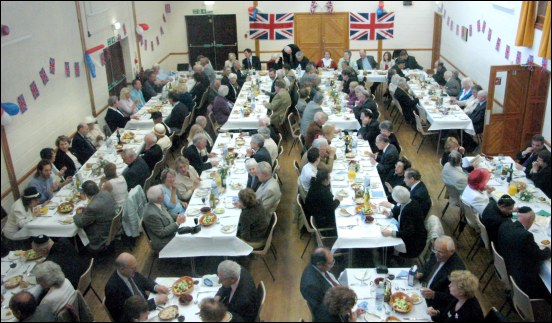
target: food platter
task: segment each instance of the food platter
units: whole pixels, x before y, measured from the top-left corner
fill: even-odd
[[[172,293],[176,296],[180,296],[186,293],[190,293],[193,289],[194,287],[194,283],[192,277],[188,276],[181,276],[171,287]]]
[[[63,214],[67,214],[72,212],[73,210],[73,204],[68,202],[64,202],[59,205],[57,209],[59,213]]]
[[[164,308],[159,312],[158,316],[160,320],[165,321],[169,321],[177,318],[179,314],[178,306],[176,305],[172,305]]]
[[[209,226],[216,223],[217,221],[217,216],[213,213],[204,213],[199,219],[199,223],[204,226]]]
[[[389,303],[394,310],[399,313],[404,313],[404,314],[408,313],[412,310],[413,306],[413,303],[411,297],[406,294],[402,292],[397,292],[391,295]]]
[[[35,252],[33,249],[28,249],[30,250],[26,250],[23,254],[23,257],[28,261],[30,261],[38,259],[42,257],[42,254],[40,253]]]
[[[18,276],[14,276],[8,279],[4,282],[4,287],[7,289],[12,289],[18,287],[23,280],[23,276],[21,275],[16,275]]]

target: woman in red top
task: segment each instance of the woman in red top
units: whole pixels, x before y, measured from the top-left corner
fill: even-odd
[[[331,55],[329,51],[326,50],[324,54],[324,58],[323,58],[317,62],[316,67],[319,68],[333,69],[337,69],[337,64],[331,59]]]

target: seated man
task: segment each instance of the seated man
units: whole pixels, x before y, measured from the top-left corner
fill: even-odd
[[[373,152],[376,148],[375,145],[375,139],[380,133],[379,123],[376,118],[374,118],[372,111],[367,109],[363,109],[360,113],[361,124],[361,128],[358,132],[358,137],[367,141],[370,145]]]
[[[296,63],[291,67],[295,69],[300,66],[303,71],[306,71],[307,67],[307,65],[310,61],[309,60],[304,54],[302,51],[299,51],[295,54],[296,58]]]
[[[325,138],[319,138],[315,139],[312,146],[309,150],[315,148],[319,150],[320,157],[320,161],[318,165],[318,169],[325,170],[330,173],[333,169],[334,162],[336,159],[336,147],[330,146]],[[303,155],[300,166],[301,170],[308,162],[308,151]]]
[[[268,162],[262,161],[257,164],[256,173],[258,178],[261,183],[256,192],[257,199],[262,201],[262,204],[268,215],[272,216],[272,215],[276,210],[280,201],[281,197],[281,192],[280,187],[278,183],[272,176],[272,167]]]
[[[399,58],[405,61],[406,65],[405,69],[414,69],[423,70],[423,67],[418,64],[414,56],[409,56],[406,50],[402,50],[399,55]]]
[[[161,112],[157,111],[151,113],[151,119],[153,122],[155,128],[155,125],[162,124],[165,129],[165,135],[170,136],[171,136],[172,132],[172,131],[168,125],[163,121],[163,116]]]
[[[420,290],[428,305],[433,307],[446,305],[454,298],[450,295],[449,286],[450,284],[449,277],[452,272],[456,270],[465,270],[464,264],[456,252],[454,240],[448,236],[441,236],[435,240],[433,248],[434,252],[432,252],[429,259],[417,274],[416,278],[427,284],[427,288]],[[434,299],[438,299],[440,304],[435,304]]]
[[[242,62],[245,69],[250,69],[261,70],[261,63],[259,59],[259,57],[253,55],[253,54],[250,48],[246,48],[244,51],[244,55],[245,57]]]
[[[546,149],[542,149],[538,154],[537,160],[532,163],[532,166],[527,178],[533,180],[535,186],[541,189],[546,196],[550,198],[552,196],[551,177],[551,153]]]
[[[519,169],[524,169],[528,175],[532,167],[533,162],[537,160],[538,154],[542,149],[546,150],[544,143],[544,137],[541,135],[533,135],[531,142],[527,144],[525,149],[521,151],[516,155],[516,160],[520,163],[515,165]]]
[[[468,98],[464,100],[451,99],[451,103],[453,104],[457,104],[467,115],[470,115],[477,106],[479,102],[477,98],[477,96],[478,92],[482,90],[481,86],[477,85],[473,85],[471,88],[471,93],[472,95]]]
[[[307,134],[307,130],[309,126],[314,120],[315,114],[319,112],[323,112],[321,105],[324,99],[323,93],[319,92],[314,96],[314,99],[309,102],[305,108],[301,120],[301,134],[304,138]]]
[[[514,280],[519,287],[528,295],[530,299],[537,299],[542,298],[550,300],[550,293],[539,276],[541,269],[542,262],[551,258],[551,253],[550,246],[546,246],[543,250],[538,246],[533,235],[529,230],[534,222],[535,218],[535,213],[528,207],[521,207],[518,211],[519,216],[516,222],[506,221],[499,227],[496,245],[497,250],[504,259],[508,273]]]
[[[505,194],[500,197],[496,203],[494,199],[490,199],[490,201],[486,207],[481,215],[481,221],[483,225],[485,225],[488,235],[490,241],[496,244],[497,240],[498,231],[501,225],[505,222],[511,222],[513,209],[514,211],[515,202],[509,195]]]
[[[426,185],[421,181],[421,175],[419,171],[412,168],[410,168],[405,171],[405,176],[404,180],[410,191],[412,200],[417,201],[420,207],[425,218],[431,208],[432,204]]]
[[[188,147],[187,148],[184,153],[184,157],[188,159],[190,163],[198,173],[200,176],[202,172],[218,165],[218,161],[216,160],[208,161],[209,157],[208,155],[201,155],[200,151],[206,148],[207,144],[207,137],[203,134],[199,133],[194,136],[192,140],[193,144]]]
[[[443,86],[447,83],[446,82],[444,78],[444,74],[447,70],[442,61],[439,60],[435,62],[434,67],[434,71],[433,78],[439,85]]]
[[[152,171],[156,163],[160,161],[163,157],[163,152],[161,148],[157,143],[157,139],[156,135],[152,133],[148,133],[144,138],[144,152],[140,155],[147,164],[151,172]]]
[[[395,168],[391,171],[389,173],[385,179],[384,186],[385,192],[388,198],[388,202],[392,200],[391,195],[392,190],[395,186],[399,186],[408,187],[405,182],[405,171],[411,168],[411,162],[403,156],[399,158],[399,159],[395,165]]]
[[[321,312],[321,309],[324,307],[323,300],[327,290],[334,286],[340,285],[338,281],[330,271],[334,265],[335,261],[332,252],[328,249],[323,247],[315,249],[315,250],[311,256],[310,264],[307,265],[302,273],[300,285],[300,290],[303,297],[306,301],[312,315],[313,322],[319,322],[320,320],[318,316]]]
[[[378,149],[382,151],[382,153],[377,155],[372,153],[369,154],[372,165],[376,165],[379,174],[381,178],[385,178],[390,171],[395,167],[395,165],[399,158],[399,154],[395,146],[389,144],[389,138],[381,134],[376,137],[375,145]]]
[[[469,116],[472,121],[474,128],[475,134],[482,134],[484,129],[484,122],[486,110],[487,95],[488,95],[487,91],[483,90],[478,92],[477,96],[478,100],[478,104],[477,105]],[[464,141],[464,146],[468,152],[472,152],[478,145],[474,140],[471,135],[466,133],[463,137]]]
[[[157,284],[137,272],[137,262],[135,257],[128,253],[121,253],[115,261],[116,270],[111,276],[107,282],[105,288],[105,305],[115,322],[122,322],[123,309],[126,300],[132,296],[139,295],[145,299],[149,296],[145,292],[160,293],[156,297],[148,300],[148,310],[155,310],[156,306],[166,304],[168,300],[167,296],[169,289],[165,286]]]
[[[139,111],[146,103],[146,101],[143,95],[142,90],[142,85],[141,81],[137,78],[132,81],[132,88],[130,92],[131,98],[133,102],[137,100],[136,107]]]
[[[106,246],[112,221],[116,214],[115,205],[115,201],[110,193],[104,191],[100,192],[98,185],[93,181],[89,180],[82,183],[82,188],[90,202],[81,214],[77,213],[73,218],[76,226],[84,229],[90,242],[86,247],[90,251],[96,253],[102,251]]]
[[[74,137],[72,141],[72,150],[78,160],[80,164],[84,165],[96,151],[94,144],[86,137],[89,131],[88,125],[84,122],[80,122],[77,128],[77,132]]]
[[[44,256],[46,261],[52,261],[56,263],[60,266],[66,277],[70,281],[74,288],[77,288],[80,278],[87,270],[90,262],[86,256],[82,256],[78,254],[74,246],[65,238],[60,238],[55,242],[51,240],[48,236],[42,234],[32,238],[32,249],[38,254]]]
[[[125,115],[118,108],[118,100],[117,96],[110,96],[108,99],[108,108],[105,116],[105,120],[110,129],[111,132],[115,132],[118,129],[124,129],[127,122],[132,118]],[[133,116],[133,118],[137,118],[139,116]]]
[[[180,225],[186,221],[186,216],[182,215],[172,216],[163,205],[165,194],[161,185],[156,185],[149,188],[147,192],[148,203],[146,205],[143,211],[143,222],[151,242],[152,249],[157,252],[161,251],[167,243],[169,243],[175,235]]]
[[[161,92],[161,88],[160,88],[155,84],[156,80],[156,73],[149,69],[147,70],[146,70],[144,75],[145,79],[142,90],[143,95],[146,102],[148,102],[151,98],[156,96],[157,94]]]
[[[245,322],[243,318],[234,312],[229,312],[226,306],[220,302],[216,301],[215,299],[210,297],[206,297],[201,300],[199,314],[202,322]]]
[[[245,322],[251,322],[255,321],[256,316],[258,309],[258,303],[255,283],[250,273],[236,262],[229,260],[225,260],[219,264],[217,271],[219,282],[222,286],[218,291],[214,299],[227,307],[230,312],[236,313],[243,318]]]
[[[264,143],[263,147],[269,152],[271,159],[271,165],[274,165],[276,158],[277,160],[278,154],[278,144],[270,137],[271,133],[270,128],[266,127],[263,127],[258,129],[258,134],[264,137]]]
[[[417,106],[419,102],[419,99],[411,94],[407,84],[407,80],[402,77],[399,81],[398,86],[395,92],[395,97],[398,102],[401,106],[405,121],[411,125],[415,125],[415,118],[414,114],[417,113]]]
[[[271,165],[272,165],[272,159],[270,154],[268,150],[264,147],[265,141],[264,137],[260,134],[256,134],[251,137],[250,148],[246,152],[246,156],[255,159],[259,163],[264,161]]]
[[[20,291],[12,296],[9,302],[9,308],[13,314],[14,317],[20,322],[56,322],[56,319],[52,310],[47,304],[39,304],[34,295],[27,291]]]
[[[323,112],[318,112],[314,115],[314,119],[312,123],[308,126],[305,139],[305,148],[308,149],[311,147],[313,142],[318,136],[322,134],[322,129],[323,125],[327,122],[328,118],[327,114]]]
[[[121,154],[122,161],[129,167],[122,173],[127,183],[127,187],[129,191],[137,185],[139,185],[143,188],[146,180],[150,175],[151,172],[148,165],[141,157],[137,156],[136,152],[131,148],[126,148]]]
[[[290,94],[286,88],[286,84],[282,79],[278,79],[275,83],[275,88],[276,94],[271,102],[265,101],[263,103],[268,110],[272,112],[270,116],[271,120],[271,124],[275,127],[281,127],[285,120],[286,116],[286,110],[290,107],[292,102]]]
[[[179,101],[180,95],[174,91],[170,91],[168,94],[168,98],[169,102],[173,107],[171,112],[166,123],[173,131],[180,131],[183,125],[185,119],[190,112],[190,108],[183,103]]]

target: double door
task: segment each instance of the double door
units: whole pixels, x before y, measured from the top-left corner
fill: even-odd
[[[191,66],[195,63],[197,56],[202,55],[209,58],[215,70],[221,70],[225,62],[228,58],[228,53],[235,53],[237,56],[237,40],[236,15],[195,15],[193,16],[185,16],[187,30],[188,46],[188,50]]]
[[[294,20],[294,25],[295,43],[303,52],[308,59],[315,62],[319,61],[324,55],[325,50],[330,51],[332,59],[337,63],[339,59],[343,56],[343,51],[349,48],[349,13],[317,13],[313,14],[307,13],[295,13]]]

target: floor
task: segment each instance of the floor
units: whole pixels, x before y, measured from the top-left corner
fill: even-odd
[[[264,281],[267,291],[267,299],[260,317],[265,321],[287,321],[312,320],[306,304],[299,291],[301,273],[309,260],[309,254],[313,248],[312,241],[302,260],[300,256],[309,237],[305,234],[300,240],[300,231],[295,220],[293,204],[295,200],[297,176],[292,166],[294,159],[300,159],[299,150],[294,148],[288,156],[291,144],[291,139],[283,143],[285,149],[280,161],[281,170],[279,175],[283,182],[282,189],[282,198],[277,212],[278,220],[273,242],[279,252],[277,261],[269,254],[266,258],[267,262],[276,278],[274,283],[261,259],[253,259],[246,257],[236,259],[250,270],[256,282]],[[436,138],[426,140],[418,153],[416,153],[420,140],[419,135],[414,145],[411,145],[415,132],[409,125],[403,125],[396,134],[406,156],[412,161],[413,167],[419,170],[433,200],[433,207],[430,214],[440,215],[447,202],[444,197],[438,198],[442,185],[440,177],[440,165],[438,161],[440,156],[436,152]],[[469,269],[479,277],[491,259],[490,253],[482,248],[472,261],[465,259],[476,235],[467,228],[457,242],[457,250]],[[173,277],[191,274],[189,259],[155,260],[151,277],[164,276]],[[133,249],[122,243],[116,244],[117,252],[130,251],[137,257],[140,271],[147,274],[154,256],[146,239],[143,235],[137,240]],[[113,255],[96,261],[93,272],[93,285],[98,294],[103,297],[105,283],[114,270]],[[485,314],[493,306],[499,308],[504,301],[503,290],[499,281],[494,277],[484,294],[479,292],[477,296]],[[218,264],[223,258],[197,258],[196,265],[199,275],[215,272]],[[85,298],[93,311],[96,321],[109,321],[102,306],[93,293],[88,293]],[[458,207],[449,207],[443,219],[445,230],[450,235],[458,221]],[[371,262],[365,258],[365,252],[355,251],[355,266],[364,266]],[[334,269],[336,276],[345,266],[346,260],[338,260]],[[482,286],[492,274],[490,269],[482,281]],[[388,114],[380,102],[380,111],[385,118]],[[513,320],[520,320],[513,311],[509,316]],[[169,165],[174,158],[169,157]]]

